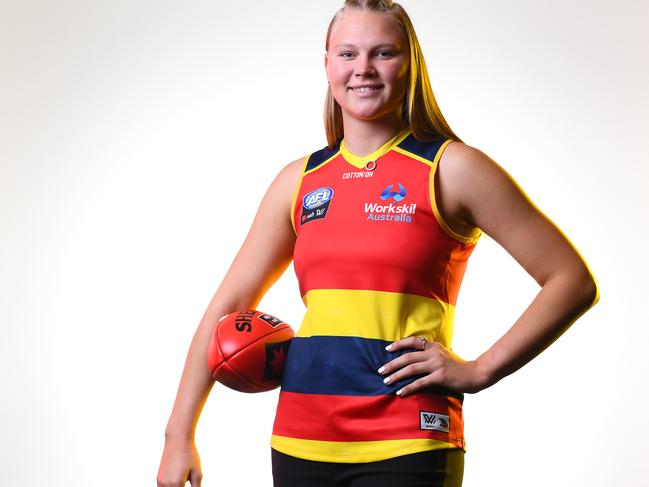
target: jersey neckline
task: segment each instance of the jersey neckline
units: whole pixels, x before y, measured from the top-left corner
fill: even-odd
[[[389,140],[375,151],[364,156],[358,156],[349,151],[345,145],[344,139],[341,140],[340,147],[340,152],[344,159],[351,164],[360,169],[364,168],[368,161],[376,161],[376,160],[391,150],[410,134],[410,129],[406,128],[397,134],[396,136]]]

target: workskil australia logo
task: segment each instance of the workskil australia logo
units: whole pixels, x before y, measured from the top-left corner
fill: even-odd
[[[320,187],[306,194],[303,199],[302,212],[300,222],[301,225],[317,219],[321,219],[325,217],[334,194],[333,189],[328,187]]]
[[[406,198],[406,188],[400,183],[388,185],[382,192],[380,196],[381,200],[389,204],[371,203],[364,203],[365,214],[367,215],[367,220],[374,221],[399,221],[408,223],[412,221],[412,217],[416,212],[416,203],[410,203],[397,204]]]

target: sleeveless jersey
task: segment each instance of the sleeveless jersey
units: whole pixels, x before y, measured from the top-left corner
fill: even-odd
[[[387,386],[377,370],[392,359],[413,349],[388,352],[384,348],[394,341],[419,334],[450,349],[455,304],[467,262],[482,232],[478,228],[470,237],[456,234],[443,222],[435,202],[434,175],[442,152],[452,140],[443,138],[430,142],[417,141],[407,129],[373,153],[361,158],[349,152],[342,141],[335,149],[324,148],[305,158],[303,170],[291,204],[291,219],[296,235],[293,263],[306,311],[287,354],[271,440],[271,447],[286,454],[308,460],[345,463],[370,462],[428,450],[465,447],[462,407],[463,395],[440,387],[430,387],[401,398],[395,392],[423,375],[412,376]]]

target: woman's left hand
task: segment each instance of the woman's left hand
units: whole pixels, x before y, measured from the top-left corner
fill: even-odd
[[[419,336],[413,336],[391,343],[390,352],[408,348],[420,351],[406,353],[385,364],[379,373],[389,379],[388,384],[392,384],[404,378],[415,375],[428,374],[401,388],[397,393],[400,397],[404,397],[420,389],[432,386],[442,386],[457,392],[475,393],[487,387],[488,383],[484,373],[480,369],[477,361],[466,361],[437,342],[430,342]]]

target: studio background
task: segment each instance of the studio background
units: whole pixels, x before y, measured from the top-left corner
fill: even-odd
[[[0,384],[0,484],[68,486],[155,485],[166,428],[191,339],[206,307],[242,243],[268,185],[284,165],[326,145],[321,113],[327,84],[322,61],[327,24],[343,1],[224,2],[220,1],[0,1]],[[646,452],[649,407],[647,341],[646,227],[649,99],[647,3],[632,1],[457,1],[402,0],[419,35],[436,97],[451,127],[467,143],[489,154],[515,178],[535,204],[565,232],[592,268],[600,285],[601,301],[540,357],[487,390],[465,397],[467,452],[464,486],[647,486],[649,474]],[[272,485],[269,444],[278,392],[245,395],[216,384],[202,413],[196,436],[206,486]],[[496,242],[483,236],[470,259],[457,305],[453,349],[466,359],[475,358],[507,330],[538,292],[538,286]],[[258,307],[298,327],[304,312],[292,264]]]

